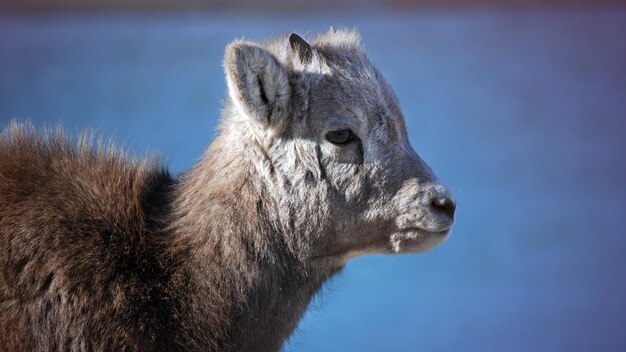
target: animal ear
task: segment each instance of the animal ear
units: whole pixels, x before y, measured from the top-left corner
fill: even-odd
[[[224,65],[229,93],[231,99],[241,114],[249,117],[254,123],[259,124],[263,129],[272,128],[278,130],[282,130],[289,114],[290,87],[287,72],[283,65],[267,50],[253,43],[241,41],[232,42],[226,49]]]
[[[289,37],[289,42],[292,49],[298,56],[303,63],[307,63],[311,61],[313,54],[313,50],[310,45],[302,38],[298,34],[292,33]]]

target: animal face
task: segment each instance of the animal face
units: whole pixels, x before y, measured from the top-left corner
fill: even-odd
[[[276,221],[281,229],[290,236],[297,251],[307,259],[332,259],[341,262],[362,254],[424,252],[445,241],[453,221],[455,203],[449,191],[436,181],[434,174],[410,146],[402,114],[392,89],[362,51],[357,33],[350,31],[331,31],[316,38],[311,45],[296,35],[263,45],[237,41],[227,48],[225,66],[231,102],[230,124],[238,131],[247,148],[256,149],[250,155],[276,205]]]

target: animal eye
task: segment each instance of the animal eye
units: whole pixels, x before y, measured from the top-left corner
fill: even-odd
[[[346,144],[351,141],[355,139],[356,139],[356,135],[349,129],[343,129],[341,130],[331,131],[326,134],[326,139],[330,142],[334,144],[341,145]]]

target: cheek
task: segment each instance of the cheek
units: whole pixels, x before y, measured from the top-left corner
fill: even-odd
[[[344,200],[344,205],[353,208],[357,208],[358,204],[366,201],[369,196],[369,188],[362,174],[362,164],[345,164],[332,163],[327,166],[328,180],[333,191],[337,193],[339,199]]]
[[[315,198],[318,205],[333,208],[337,207],[336,211],[349,212],[359,211],[358,203],[366,202],[369,195],[367,184],[364,176],[362,158],[359,152],[360,144],[356,143],[341,147],[309,140],[293,140],[282,145],[281,152],[274,165],[284,177],[283,187],[291,193],[313,193],[306,196],[300,195],[306,199]]]
[[[326,181],[330,186],[332,190],[341,201],[343,208],[348,207],[351,209],[344,209],[344,212],[348,210],[354,211],[359,208],[358,204],[364,201],[368,196],[368,188],[363,173],[364,168],[362,154],[362,148],[360,143],[353,143],[339,147],[334,145],[322,144],[320,149],[322,156],[322,164],[325,170]]]
[[[360,179],[355,178],[352,182],[348,182],[345,194],[347,203],[356,210],[354,212],[361,212],[363,207],[367,204],[367,201],[370,196],[369,187],[367,187],[367,184],[362,183]]]

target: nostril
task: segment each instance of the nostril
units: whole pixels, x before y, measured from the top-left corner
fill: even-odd
[[[452,199],[445,197],[436,197],[432,200],[431,204],[433,208],[441,212],[445,213],[448,217],[453,218],[454,218],[455,208],[456,210],[456,204]]]

